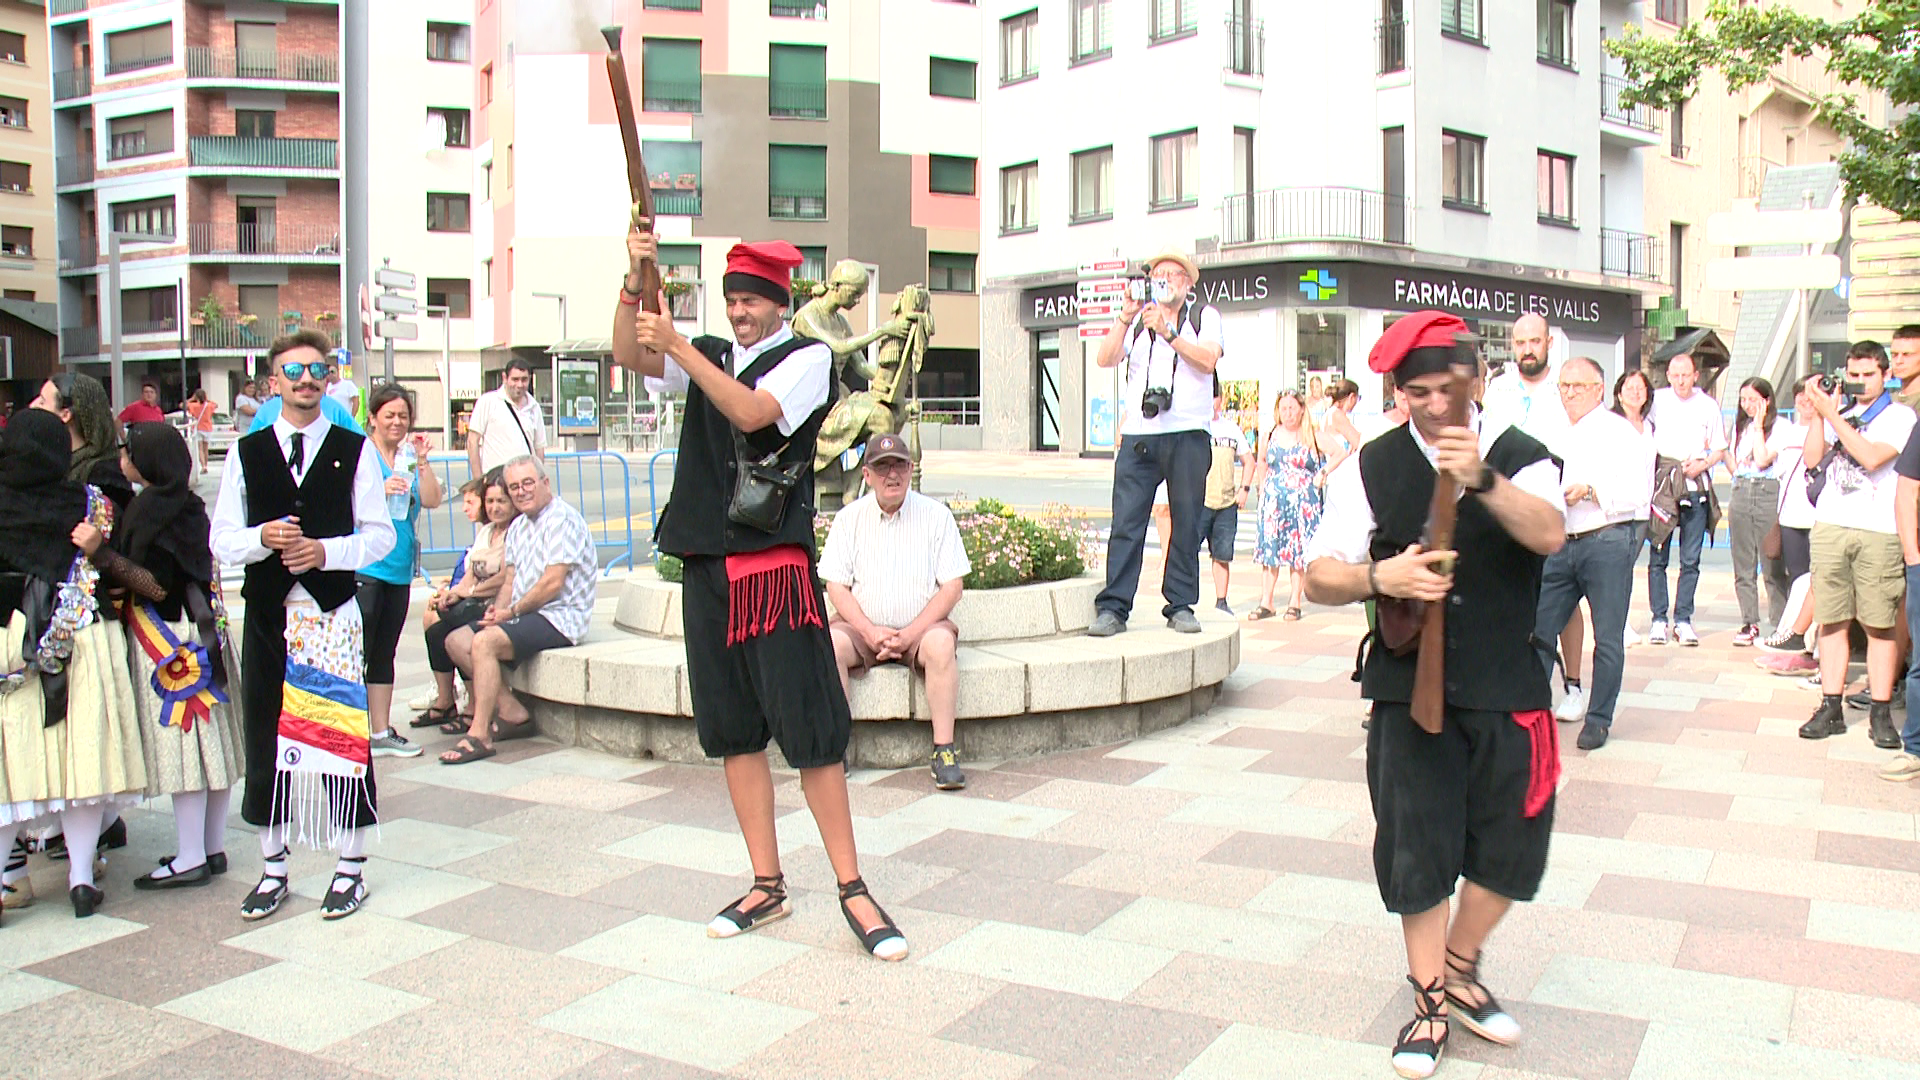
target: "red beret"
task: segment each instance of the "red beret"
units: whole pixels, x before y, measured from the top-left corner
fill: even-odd
[[[765,294],[783,304],[790,293],[793,270],[801,265],[804,257],[796,247],[785,241],[737,244],[728,252],[727,259],[725,288],[730,291],[743,287]],[[734,279],[734,275],[744,275],[768,283],[772,288],[757,288],[750,282],[739,282]]]
[[[1368,362],[1370,369],[1378,374],[1396,370],[1411,351],[1418,348],[1439,347],[1451,349],[1456,343],[1456,335],[1468,333],[1468,328],[1464,321],[1453,315],[1434,310],[1423,310],[1402,317],[1386,330],[1370,352]]]

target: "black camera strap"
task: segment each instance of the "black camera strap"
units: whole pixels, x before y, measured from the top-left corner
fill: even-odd
[[[1198,339],[1199,330],[1195,304],[1190,300],[1185,300],[1177,311],[1173,324],[1176,328],[1175,336],[1190,329]],[[1148,353],[1143,364],[1144,389],[1152,389],[1155,385],[1151,379],[1151,365],[1157,341],[1150,340]],[[1144,313],[1135,317],[1128,344],[1129,354],[1145,330]],[[1178,353],[1174,350],[1166,388],[1171,392],[1179,358]]]

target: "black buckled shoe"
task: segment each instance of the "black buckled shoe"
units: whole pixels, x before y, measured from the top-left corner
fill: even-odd
[[[199,866],[186,870],[175,870],[171,857],[162,862],[156,870],[134,880],[136,890],[151,891],[211,885],[213,874],[210,861]]]
[[[903,960],[910,951],[906,939],[891,919],[872,897],[863,879],[858,878],[839,885],[839,894],[842,910],[850,928],[860,939],[863,947],[871,956],[890,962]],[[848,901],[861,896],[868,897],[882,923],[871,929],[865,929],[853,914]]]
[[[1431,985],[1424,986],[1410,974],[1407,981],[1415,988],[1415,1018],[1401,1029],[1392,1051],[1392,1063],[1396,1074],[1408,1080],[1425,1080],[1434,1075],[1443,1056],[1449,1033],[1449,1017],[1443,1010],[1446,1006],[1443,980],[1436,978]],[[1414,1033],[1424,1027],[1429,1031],[1427,1036],[1414,1039]]]
[[[1447,953],[1448,976],[1446,986],[1446,996],[1451,1007],[1451,1015],[1470,1031],[1483,1038],[1501,1045],[1513,1045],[1520,1037],[1520,1025],[1499,1003],[1481,981],[1478,974],[1478,957],[1468,959],[1448,948]]]
[[[792,909],[787,899],[783,873],[769,876],[754,875],[752,889],[713,918],[706,927],[709,938],[728,938],[748,932],[788,916]],[[764,899],[750,907],[744,906],[755,891],[763,894]]]
[[[1844,711],[1837,700],[1824,697],[1808,721],[1799,728],[1798,735],[1806,739],[1820,739],[1835,735],[1845,735],[1847,726]]]

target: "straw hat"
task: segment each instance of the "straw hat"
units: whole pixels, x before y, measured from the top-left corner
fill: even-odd
[[[1177,263],[1185,272],[1191,281],[1197,282],[1200,276],[1199,269],[1191,257],[1176,247],[1168,246],[1144,262],[1144,268],[1149,275],[1159,263],[1170,261]]]

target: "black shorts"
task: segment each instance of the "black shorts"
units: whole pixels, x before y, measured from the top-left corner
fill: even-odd
[[[1229,563],[1234,560],[1238,521],[1238,505],[1230,504],[1224,508],[1216,509],[1202,507],[1199,523],[1200,536],[1206,544],[1212,562]]]
[[[397,585],[359,574],[356,597],[363,622],[365,684],[391,686],[395,681],[395,661],[398,644],[406,625],[411,589],[410,585]]]
[[[778,629],[728,646],[729,588],[724,558],[691,556],[685,560],[682,606],[688,681],[701,748],[708,757],[727,757],[764,751],[770,740],[777,741],[789,765],[800,770],[838,764],[845,758],[852,723],[830,635],[825,625]],[[820,595],[823,589],[815,576],[811,588]],[[818,610],[826,611],[823,594],[818,596]]]
[[[551,649],[571,647],[574,642],[557,630],[539,611],[509,619],[496,625],[513,645],[513,658],[503,662],[511,668],[540,653]]]
[[[1407,703],[1376,702],[1372,709],[1367,746],[1367,777],[1376,820],[1374,860],[1379,891],[1389,912],[1417,915],[1451,897],[1461,877],[1512,900],[1531,900],[1544,875],[1552,825],[1554,800],[1532,819],[1523,816],[1532,759],[1532,735],[1508,713],[1448,709],[1441,734],[1428,734],[1413,721]]]

